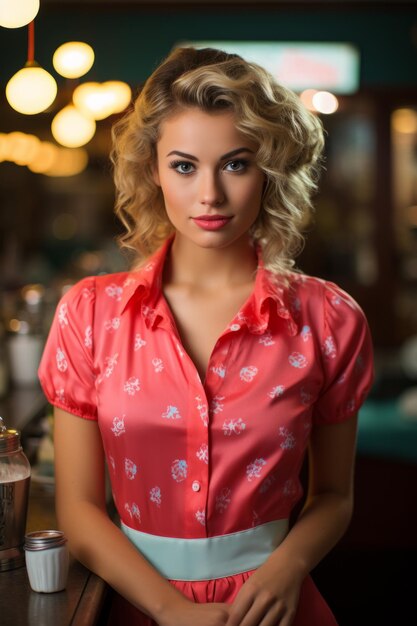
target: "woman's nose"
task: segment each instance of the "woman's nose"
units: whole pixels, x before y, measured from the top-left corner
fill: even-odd
[[[216,172],[206,172],[201,175],[200,190],[200,203],[209,206],[218,206],[224,202],[225,196],[219,174]]]

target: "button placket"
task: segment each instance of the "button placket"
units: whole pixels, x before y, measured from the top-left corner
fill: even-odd
[[[187,483],[186,507],[187,511],[186,520],[186,528],[190,536],[203,537],[207,536],[205,521],[208,492],[208,463],[204,461],[208,447],[208,428],[209,422],[208,403],[203,384],[195,375],[195,367],[190,358],[189,395],[189,417],[187,423],[187,452],[189,471]]]
[[[236,332],[231,333],[230,329],[227,329],[224,334],[220,337],[215,345],[208,364],[206,379],[204,385],[210,393],[206,395],[212,397],[219,393],[219,389],[223,384],[223,382],[227,375],[227,366],[228,366],[231,341],[225,339],[231,334],[235,336]]]
[[[193,362],[189,358],[190,374],[190,394],[189,398],[190,410],[190,417],[187,429],[187,450],[189,470],[188,481],[188,496],[186,500],[187,511],[186,524],[191,535],[196,536],[207,537],[207,530],[206,526],[209,480],[209,442],[210,412],[208,398],[216,395],[223,384],[230,350],[230,341],[224,341],[224,335],[239,334],[228,329],[218,340],[211,354],[204,383],[195,375],[196,369]],[[204,448],[205,455],[201,454]]]

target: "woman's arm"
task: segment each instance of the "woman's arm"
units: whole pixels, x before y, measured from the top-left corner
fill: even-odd
[[[58,522],[67,537],[72,554],[87,567],[100,576],[132,604],[163,626],[217,626],[227,623],[228,609],[225,605],[197,605],[189,601],[156,571],[108,517],[105,504],[104,457],[100,433],[97,422],[83,419],[55,407],[54,439],[55,443],[56,500]]]
[[[269,558],[248,580],[242,588],[232,606],[227,626],[274,626],[278,623],[282,626],[290,626],[296,613],[300,588],[305,577],[333,547],[345,532],[351,519],[353,507],[353,477],[357,422],[357,417],[353,417],[339,424],[321,425],[314,427],[311,436],[309,450],[309,486],[305,505],[297,521],[285,539]]]

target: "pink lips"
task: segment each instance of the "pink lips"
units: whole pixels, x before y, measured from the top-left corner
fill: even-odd
[[[231,217],[227,217],[219,215],[202,215],[192,219],[202,229],[211,231],[218,230],[222,228],[230,221]]]

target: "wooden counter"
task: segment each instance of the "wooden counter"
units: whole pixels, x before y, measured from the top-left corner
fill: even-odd
[[[108,591],[107,584],[89,571],[76,561],[71,558],[67,587],[61,592],[47,594],[34,592],[30,587],[25,567],[0,573],[0,626],[94,626],[105,623],[104,609]],[[33,482],[30,491],[27,531],[56,528],[53,492]]]
[[[108,587],[102,580],[93,574],[76,561],[71,558],[67,586],[65,590],[55,593],[38,593],[31,590],[25,567],[0,573],[0,626],[94,626],[105,623],[103,612],[108,594]],[[56,528],[53,497],[53,493],[35,483],[31,484],[27,531]]]

